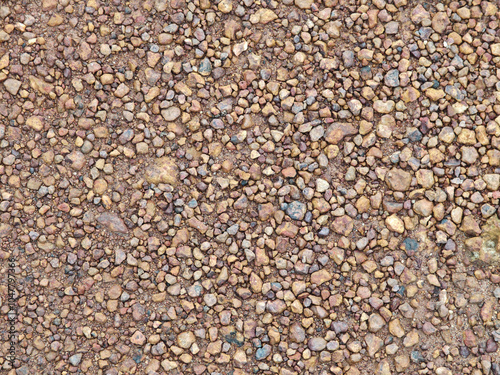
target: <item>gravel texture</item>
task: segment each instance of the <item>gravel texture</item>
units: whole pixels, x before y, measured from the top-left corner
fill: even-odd
[[[335,0],[144,0],[5,0],[0,3],[0,373],[9,375],[54,374],[338,375],[376,374],[500,375],[500,5],[497,1]],[[9,349],[7,258],[15,259],[15,361],[5,360]]]

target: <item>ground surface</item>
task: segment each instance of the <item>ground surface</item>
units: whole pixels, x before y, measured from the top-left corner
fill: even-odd
[[[0,7],[0,308],[1,374],[352,374],[500,374],[500,220],[500,13],[497,1],[325,0],[247,1],[172,0],[120,1],[78,0],[1,1]],[[13,364],[5,359],[11,346],[16,349]]]

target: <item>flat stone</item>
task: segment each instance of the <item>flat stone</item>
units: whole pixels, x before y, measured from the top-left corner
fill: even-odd
[[[279,299],[277,300],[276,300],[268,302],[266,307],[269,312],[273,314],[280,314],[284,311],[286,310],[286,306],[285,302]]]
[[[6,237],[6,236],[10,234],[12,230],[12,226],[8,224],[4,223],[0,223],[0,238]]]
[[[293,238],[297,235],[299,228],[295,225],[293,223],[287,222],[283,222],[276,230],[277,235],[282,235],[288,237]]]
[[[436,375],[453,375],[453,372],[449,369],[445,367],[439,367],[437,368],[436,369]]]
[[[462,156],[461,160],[466,163],[469,164],[474,164],[478,158],[479,156],[478,152],[475,147],[468,147],[464,146],[460,149]]]
[[[263,24],[267,24],[277,19],[278,17],[275,12],[268,8],[261,8],[253,15],[255,15],[255,19],[258,19],[257,23]]]
[[[413,330],[408,333],[408,335],[404,338],[403,343],[403,345],[406,347],[411,347],[417,345],[419,342],[419,335],[417,330]]]
[[[409,87],[402,92],[401,99],[406,103],[413,102],[419,99],[420,95],[421,97],[420,91],[412,87]]]
[[[325,130],[323,126],[322,125],[318,125],[311,130],[309,134],[312,142],[315,142],[319,140],[324,136],[325,132]]]
[[[464,233],[471,236],[475,236],[479,235],[483,232],[482,231],[477,221],[471,216],[465,216],[462,221],[462,224],[460,228]]]
[[[54,9],[57,7],[58,1],[56,0],[43,0],[42,3],[42,10],[45,11],[49,11]]]
[[[262,221],[266,221],[270,219],[274,214],[277,211],[272,203],[266,203],[258,206],[258,211],[259,219]]]
[[[372,333],[370,333],[365,336],[365,342],[367,346],[368,352],[369,357],[374,357],[377,352],[382,348],[384,344],[383,340]]]
[[[53,85],[37,77],[33,76],[29,76],[30,86],[35,90],[44,95],[48,95],[53,91],[54,87]]]
[[[130,92],[130,90],[128,86],[124,83],[121,83],[116,89],[114,92],[114,95],[119,98],[122,98]]]
[[[426,96],[433,101],[437,101],[440,99],[444,98],[446,94],[445,94],[444,90],[440,89],[436,89],[430,88],[425,91]]]
[[[388,22],[385,28],[385,30],[386,34],[391,35],[397,34],[399,30],[399,23],[395,21],[390,21],[392,22]]]
[[[57,14],[53,14],[47,23],[48,26],[53,27],[61,25],[64,21],[64,19],[61,15]]]

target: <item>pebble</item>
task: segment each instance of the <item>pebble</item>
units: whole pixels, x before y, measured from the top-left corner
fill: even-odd
[[[6,90],[12,95],[17,95],[22,83],[21,81],[15,79],[9,78],[3,82],[4,85]]]
[[[307,209],[306,205],[303,203],[298,201],[294,201],[287,205],[286,213],[293,219],[296,220],[303,220],[304,217]]]
[[[315,351],[321,351],[325,349],[327,344],[327,342],[324,338],[320,337],[314,337],[310,339],[309,340],[307,345],[310,350]]]

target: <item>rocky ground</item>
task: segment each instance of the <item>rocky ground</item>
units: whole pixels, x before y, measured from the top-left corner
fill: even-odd
[[[12,375],[43,374],[279,374],[375,374],[500,375],[500,306],[500,10],[497,1],[314,0],[145,0],[5,0],[0,3],[0,143],[1,373]],[[9,364],[7,258],[15,259],[16,360]]]

